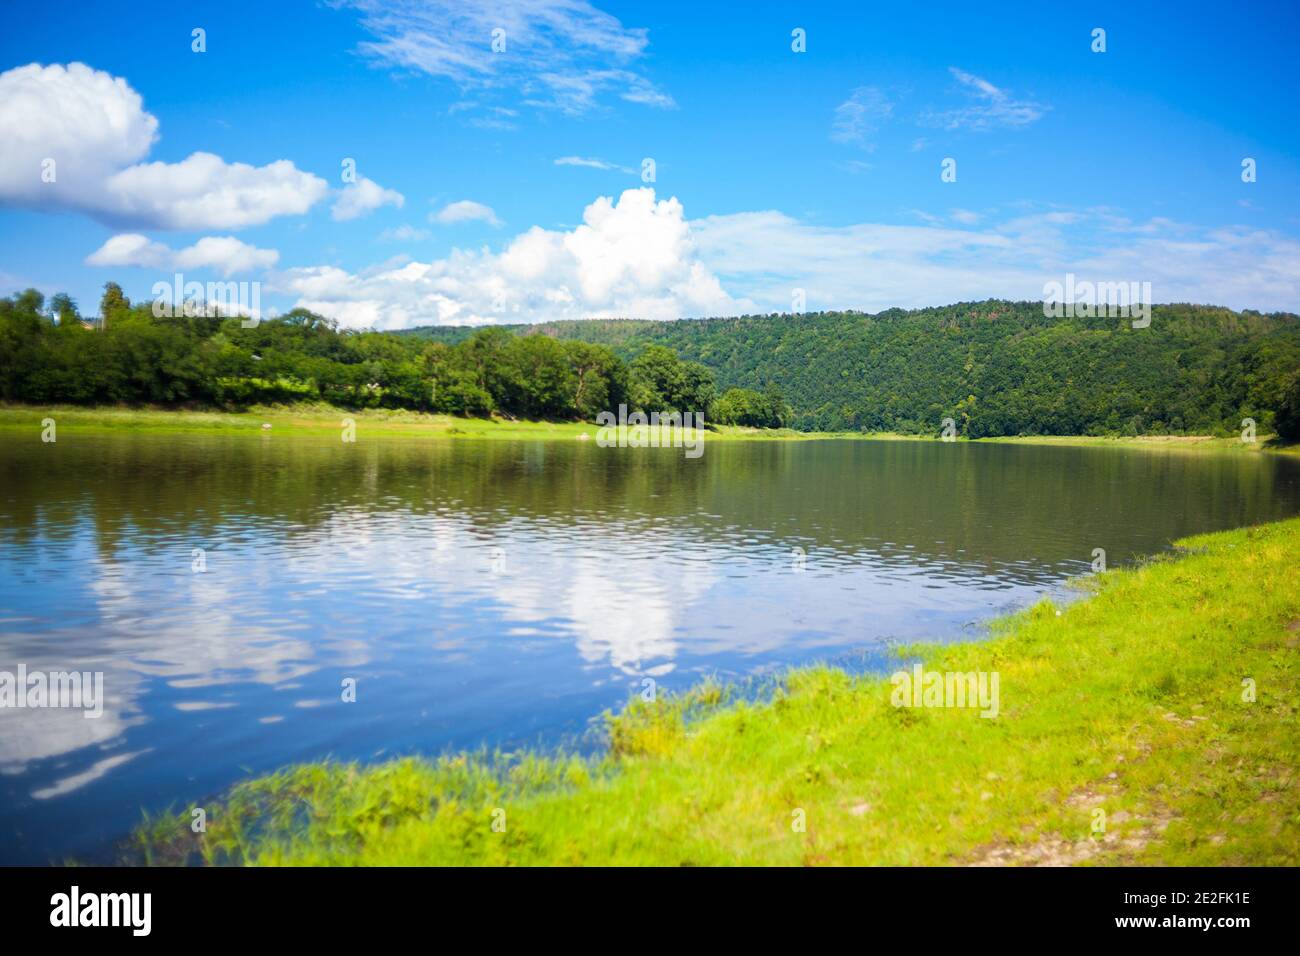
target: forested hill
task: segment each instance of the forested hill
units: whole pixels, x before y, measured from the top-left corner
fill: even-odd
[[[1244,417],[1254,417],[1263,432],[1300,366],[1300,316],[1177,304],[1154,307],[1150,327],[1135,329],[1123,318],[1047,318],[1040,302],[985,301],[911,311],[891,310],[877,314],[827,313],[658,322],[635,320],[581,320],[508,327],[513,331],[608,345],[626,359],[652,343],[666,346],[714,371],[719,389],[778,387],[793,410],[792,426],[807,430],[936,431],[943,416],[956,416],[963,435],[1203,432],[1237,432]],[[405,333],[452,343],[471,335],[472,329],[424,328]]]

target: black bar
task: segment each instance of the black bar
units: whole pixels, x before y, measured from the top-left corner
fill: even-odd
[[[847,930],[862,943],[910,935],[921,948],[965,942],[980,947],[1015,938],[1055,946],[1102,938],[1224,947],[1293,935],[1295,871],[1288,869],[956,869],[577,870],[449,869],[15,869],[0,870],[0,912],[6,940],[65,937],[72,932],[132,942],[139,938],[207,945],[229,943],[374,941],[401,929],[428,934],[430,944],[444,945],[463,931],[497,943],[514,933],[534,947],[608,927],[618,944],[642,936],[665,941],[678,938],[676,927],[701,920],[736,938],[784,931],[824,941]],[[150,893],[148,937],[135,937],[131,927],[52,927],[55,894],[69,894],[75,884],[82,901],[91,893]],[[1118,925],[1131,918],[1154,920],[1154,925]],[[1209,928],[1176,921],[1211,919]],[[1222,925],[1216,921],[1243,919],[1246,925]]]

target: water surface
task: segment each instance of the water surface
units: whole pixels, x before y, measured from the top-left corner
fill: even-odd
[[[98,720],[67,710],[0,710],[0,862],[94,858],[150,809],[190,806],[249,774],[326,756],[363,760],[460,748],[579,743],[591,717],[655,680],[662,691],[685,688],[707,675],[740,678],[815,659],[852,659],[882,666],[891,642],[978,636],[989,617],[1027,604],[1090,569],[1094,549],[1103,548],[1112,567],[1166,548],[1174,537],[1300,514],[1300,462],[1263,455],[1186,454],[1172,451],[898,442],[711,443],[697,460],[677,449],[605,449],[591,443],[360,439],[355,443],[291,436],[61,435],[56,445],[14,434],[0,436],[0,669],[103,671],[108,704]],[[356,680],[356,703],[340,700],[347,678]]]

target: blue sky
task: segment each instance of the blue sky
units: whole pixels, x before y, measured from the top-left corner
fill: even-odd
[[[285,3],[55,3],[9,13],[0,51],[0,295],[28,286],[72,293],[89,313],[109,278],[139,300],[170,276],[261,282],[263,308],[307,305],[357,328],[618,315],[660,318],[789,310],[800,288],[808,309],[910,307],[992,296],[1036,299],[1049,280],[1151,281],[1155,301],[1195,301],[1268,310],[1300,308],[1300,212],[1295,51],[1300,17],[1296,4],[1000,4],[994,13],[969,4],[768,3],[729,5],[532,0],[477,5],[469,2]],[[1244,157],[1256,160],[1257,182],[1242,182]],[[355,159],[358,184],[340,179],[346,158]],[[791,50],[793,29],[806,30],[806,53]],[[956,182],[940,181],[944,159],[956,160]],[[206,52],[193,52],[192,29],[206,30]],[[42,182],[42,161],[56,159],[56,181]],[[1105,53],[1092,52],[1094,27],[1105,29]],[[642,180],[644,158],[655,160],[654,182]],[[490,49],[496,28],[504,30],[505,50]]]

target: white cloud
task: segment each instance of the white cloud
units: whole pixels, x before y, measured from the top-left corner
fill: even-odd
[[[1044,284],[1073,272],[1080,280],[1150,282],[1155,300],[1215,303],[1237,308],[1294,309],[1300,300],[1300,242],[1274,232],[1244,227],[1207,229],[1159,218],[1133,222],[1108,209],[1032,209],[1001,220],[955,208],[945,218],[916,210],[923,224],[860,223],[820,226],[772,209],[687,220],[678,199],[657,200],[651,188],[628,189],[616,200],[603,196],[585,208],[582,224],[569,231],[531,227],[499,249],[458,250],[427,263],[400,258],[357,273],[330,266],[286,270],[273,276],[276,290],[298,298],[296,304],[332,316],[351,327],[400,328],[426,324],[465,324],[601,317],[668,319],[790,310],[793,289],[805,289],[808,310],[913,308],[989,298],[1041,299]]]
[[[130,266],[148,268],[192,270],[209,269],[224,276],[269,269],[279,261],[279,254],[276,250],[262,249],[246,244],[232,236],[202,238],[189,247],[177,250],[138,234],[120,234],[112,237],[85,260],[87,265],[110,267]]]
[[[218,237],[204,237],[192,246],[176,251],[175,266],[182,269],[209,268],[225,276],[268,269],[274,266],[279,260],[279,254],[276,250],[256,248],[230,236]]]
[[[634,68],[649,44],[647,30],[624,27],[619,19],[592,6],[585,0],[530,0],[510,4],[470,0],[341,0],[361,13],[361,25],[376,38],[360,44],[363,52],[392,67],[447,78],[464,89],[474,89],[485,95],[508,90],[522,96],[525,103],[570,114],[581,114],[599,106],[604,95],[658,108],[674,108],[675,101]],[[494,52],[492,45],[494,30],[504,30],[504,52]]]
[[[848,99],[836,107],[830,138],[838,142],[869,146],[869,139],[883,122],[892,115],[893,105],[879,88],[863,86],[854,90]]]
[[[1050,107],[1033,101],[1016,99],[1008,92],[979,77],[951,66],[950,73],[962,86],[967,94],[977,101],[969,105],[941,112],[931,112],[920,118],[923,123],[951,130],[962,128],[981,131],[997,127],[1016,127],[1028,125],[1040,119]]]
[[[753,303],[732,300],[696,254],[690,226],[677,199],[656,200],[653,188],[627,189],[617,201],[603,196],[585,208],[582,224],[566,232],[535,227],[517,236],[499,252],[455,250],[449,257],[428,262],[410,262],[371,272],[353,273],[331,266],[287,270],[276,277],[276,289],[298,297],[297,304],[334,317],[348,327],[399,328],[425,324],[469,324],[496,321],[529,322],[561,318],[632,316],[670,319],[686,315],[732,314],[750,309]]]
[[[777,210],[708,217],[691,223],[701,257],[729,288],[742,290],[768,310],[789,311],[793,288],[805,289],[808,311],[851,308],[873,311],[894,306],[912,307],[1000,295],[1037,296],[1031,277],[1016,265],[1015,242],[1008,236],[947,228],[866,223],[846,226],[820,226],[801,222]]]
[[[614,170],[633,175],[634,169],[605,161],[598,158],[587,158],[576,156],[567,156],[555,159],[554,164],[558,166],[569,166],[590,168],[607,171]]]
[[[173,250],[140,234],[120,234],[111,237],[98,249],[85,258],[85,264],[93,266],[110,267],[127,266],[168,268]]]
[[[1107,210],[1052,210],[1028,214],[980,229],[953,229],[938,224],[938,218],[918,212],[931,225],[915,226],[869,223],[830,227],[807,224],[777,211],[740,213],[690,222],[699,257],[727,289],[759,302],[765,309],[788,311],[793,287],[806,289],[808,310],[913,308],[989,298],[1041,299],[1044,284],[1073,272],[1080,280],[1150,282],[1155,301],[1213,303],[1235,308],[1294,309],[1300,300],[1300,242],[1275,232],[1242,227],[1207,230],[1168,221],[1129,222]]]
[[[493,209],[487,205],[470,200],[461,200],[447,204],[441,211],[430,215],[430,220],[445,224],[452,224],[470,221],[482,221],[494,226],[501,224]]]
[[[332,218],[337,221],[351,220],[365,215],[385,205],[391,205],[402,209],[406,199],[400,192],[382,187],[369,178],[362,177],[356,182],[348,185],[343,188],[331,211]]]
[[[0,141],[4,142],[5,160],[0,166],[0,196],[9,201],[31,200],[34,205],[48,196],[59,179],[70,185],[83,180],[100,181],[109,174],[146,156],[157,137],[158,120],[143,110],[142,98],[121,79],[79,63],[43,67],[35,63],[0,73]],[[42,159],[55,159],[56,183],[41,182]]]
[[[67,66],[30,64],[0,73],[0,141],[5,144],[4,162],[0,164],[0,203],[28,208],[77,210],[114,226],[172,229],[238,228],[263,223],[277,216],[303,214],[328,191],[324,181],[283,160],[260,167],[227,162],[212,153],[196,152],[180,163],[142,163],[157,137],[158,120],[144,110],[141,97],[123,79],[76,62]],[[53,160],[53,182],[43,181],[46,160]]]
[[[106,219],[166,229],[241,228],[261,224],[281,215],[302,215],[326,193],[326,182],[313,175],[297,170],[293,163],[283,159],[258,168],[244,163],[228,163],[212,153],[196,152],[180,163],[156,162],[132,166],[115,174],[106,182]]]

